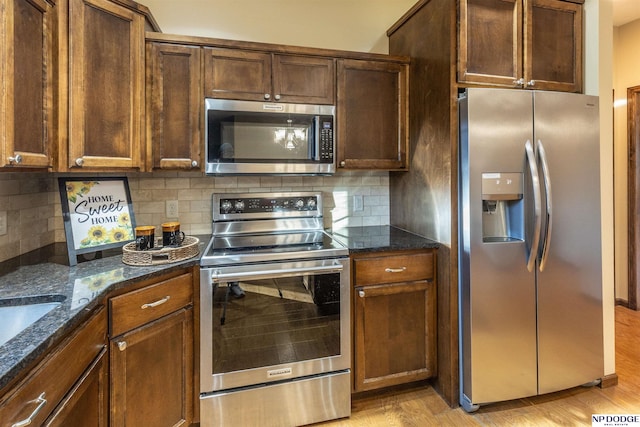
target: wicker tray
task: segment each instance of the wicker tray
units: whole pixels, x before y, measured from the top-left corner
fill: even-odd
[[[199,254],[199,239],[191,236],[186,236],[181,246],[177,247],[162,247],[155,249],[143,251],[137,251],[135,248],[135,242],[130,242],[123,246],[122,262],[126,264],[136,266],[144,266],[173,263],[191,258]]]

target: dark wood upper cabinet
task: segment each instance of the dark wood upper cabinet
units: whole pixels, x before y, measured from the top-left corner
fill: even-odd
[[[459,3],[458,66],[458,82],[463,83],[474,83],[524,88],[578,92],[582,91],[582,0],[567,1],[556,0],[465,0]]]
[[[466,0],[460,2],[459,48],[458,69],[458,80],[462,82],[488,83],[501,84],[507,86],[515,86],[522,72],[522,0]]]
[[[342,59],[338,63],[337,106],[337,160],[339,168],[352,169],[374,169],[407,170],[408,124],[408,64],[382,61]]]
[[[68,74],[69,88],[65,87],[62,77],[60,86],[61,110],[67,107],[65,96],[68,92],[68,123],[65,116],[61,118],[62,129],[68,127],[68,143],[65,145],[65,135],[60,139],[60,168],[73,170],[92,169],[139,169],[143,167],[144,127],[144,39],[145,19],[143,14],[138,11],[107,0],[69,0],[68,15],[68,34],[64,25],[61,33],[62,46],[61,77]],[[66,11],[62,8],[62,17]]]
[[[147,43],[147,166],[146,170],[174,169],[199,170],[202,163],[201,154],[202,139],[201,124],[201,114],[203,101],[201,78],[201,48],[197,46],[187,46],[162,43]]]
[[[271,96],[271,57],[269,53],[222,48],[207,48],[205,50],[205,97],[227,99],[250,100],[265,100],[266,95]]]
[[[51,150],[54,139],[53,132],[53,39],[55,35],[54,7],[46,0],[8,0],[3,2],[3,10],[0,16],[0,167],[27,167],[50,168],[52,164]]]
[[[532,89],[539,89],[572,92],[581,92],[583,83],[583,69],[582,62],[583,28],[582,3],[553,0],[534,0],[527,2],[525,25],[526,32],[524,52],[524,78]]]
[[[335,62],[333,58],[310,57],[274,54],[272,79],[274,97],[278,100],[284,102],[333,105],[335,98]]]
[[[207,47],[205,51],[205,96],[213,98],[247,100],[318,104],[334,104],[335,71],[334,58],[328,58],[309,56],[287,55],[265,52],[235,49]]]

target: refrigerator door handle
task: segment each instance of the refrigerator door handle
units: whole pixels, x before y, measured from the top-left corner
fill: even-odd
[[[543,181],[545,190],[546,212],[546,216],[544,237],[542,243],[542,248],[539,266],[539,271],[543,271],[547,260],[550,246],[552,223],[552,198],[551,183],[547,158],[545,150],[541,140],[537,140],[537,147],[542,169]]]
[[[529,272],[533,271],[535,264],[539,247],[541,224],[541,194],[540,183],[536,159],[533,146],[530,140],[527,140],[525,144],[525,150],[531,176],[534,200],[534,217],[535,223],[534,228],[533,239],[527,261],[527,268]]]

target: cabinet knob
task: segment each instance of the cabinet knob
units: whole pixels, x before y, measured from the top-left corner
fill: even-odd
[[[78,158],[75,160],[75,164],[80,167],[82,167],[84,164],[84,159],[82,158]]]
[[[344,167],[346,166],[346,162],[344,161],[340,161],[339,165],[341,166],[339,167]]]
[[[385,268],[385,272],[390,273],[401,273],[406,271],[408,269],[404,266],[400,268]]]
[[[520,78],[520,79],[513,81],[514,85],[522,87],[523,85],[524,87],[525,82],[524,78]]]
[[[191,165],[194,168],[198,167],[198,161],[194,160],[192,160]]]
[[[358,291],[358,296],[362,298],[366,297],[365,296],[365,292],[363,290],[359,290],[361,291]]]
[[[16,156],[10,157],[8,159],[10,163],[13,163],[20,164],[22,161],[22,156],[19,154],[14,155]]]
[[[122,351],[126,350],[127,346],[127,345],[126,341],[120,341],[116,343],[118,344],[117,345],[119,350]]]
[[[264,94],[264,99],[268,100],[269,99],[271,98],[271,95],[267,93]]]
[[[12,424],[12,427],[22,427],[30,425],[33,421],[33,420],[44,406],[46,405],[47,401],[45,398],[45,392],[42,392],[39,397],[32,402],[39,404],[34,410],[29,416],[29,417],[25,419]]]
[[[535,80],[529,80],[531,81],[527,82],[527,86],[533,87],[535,84]]]
[[[275,100],[279,100],[281,99],[281,95],[278,94],[274,96]]]

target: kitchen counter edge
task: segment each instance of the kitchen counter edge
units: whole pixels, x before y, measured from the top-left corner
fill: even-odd
[[[58,299],[63,299],[62,304],[54,309],[14,337],[0,346],[0,398],[15,384],[26,370],[32,368],[43,356],[60,342],[73,330],[87,320],[96,309],[105,302],[109,294],[145,280],[163,276],[174,271],[192,267],[199,264],[200,255],[189,259],[168,264],[148,266],[132,266],[122,263],[122,256],[114,256],[82,263],[72,267],[51,263],[45,263],[23,266],[5,275],[0,277],[0,300],[12,301],[11,305],[19,305],[21,300],[53,295]],[[203,242],[200,241],[200,248],[202,253]]]

